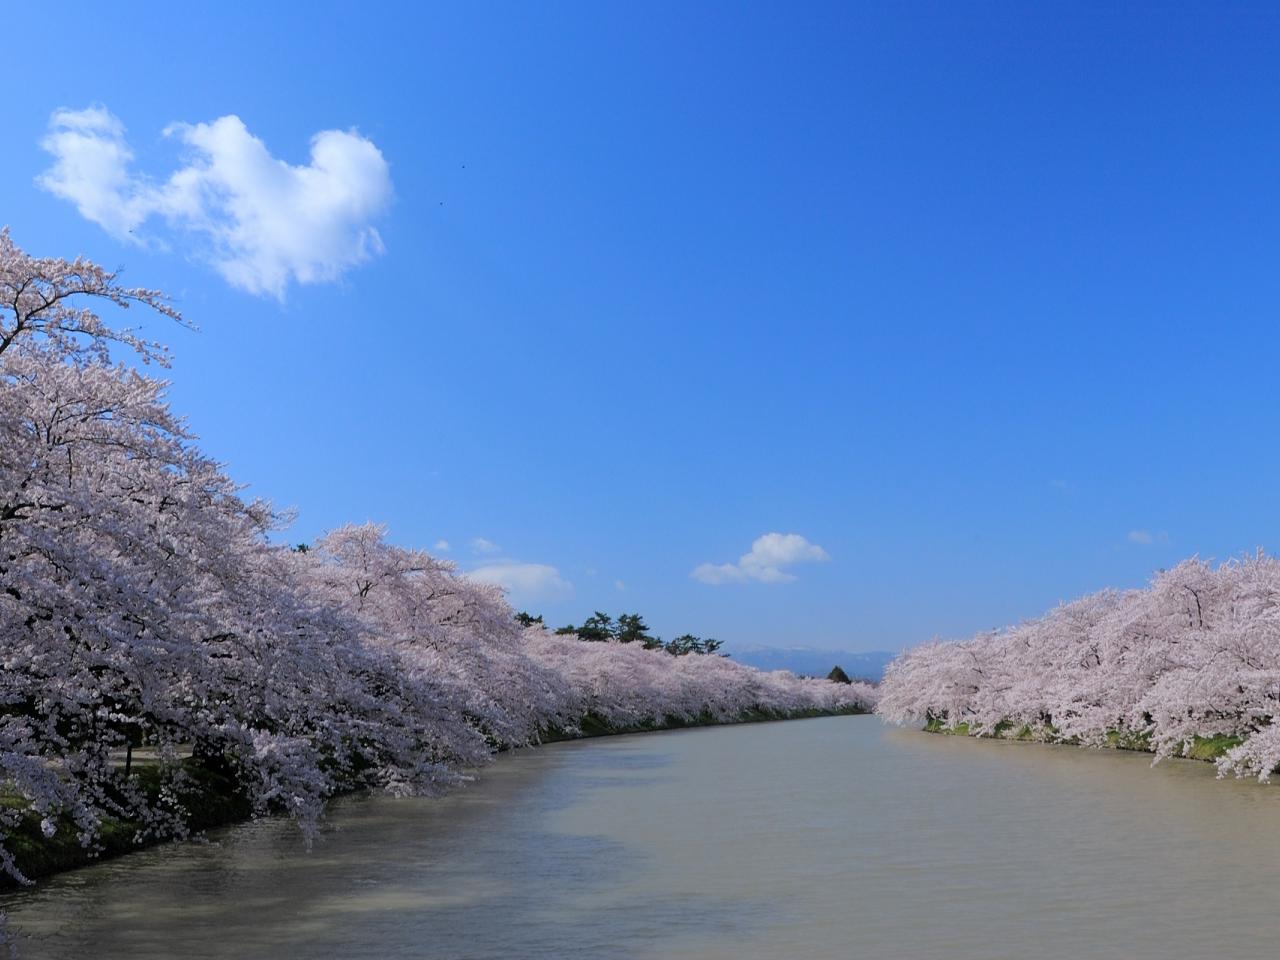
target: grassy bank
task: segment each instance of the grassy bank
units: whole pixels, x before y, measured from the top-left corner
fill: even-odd
[[[38,815],[27,813],[16,831],[5,838],[20,869],[33,880],[132,852],[162,841],[139,841],[140,824],[121,820],[104,820],[97,849],[87,849],[79,843],[76,827],[68,818],[58,822],[53,838],[43,836]],[[187,824],[193,833],[248,820],[252,813],[249,803],[236,790],[232,779],[207,769],[190,759],[183,763],[192,784],[179,799],[190,813]],[[862,709],[849,708],[838,710],[807,710],[788,713],[754,710],[729,720],[718,720],[708,714],[692,719],[676,717],[629,726],[612,725],[598,717],[587,716],[576,731],[550,730],[543,733],[539,741],[549,743],[605,736],[730,724],[766,722],[865,713]],[[134,774],[153,795],[160,787],[154,768],[140,767]],[[22,798],[0,794],[0,806],[25,807]],[[0,890],[18,887],[11,878],[0,874]]]
[[[979,734],[972,732],[968,724],[962,722],[952,727],[939,720],[930,720],[923,729],[927,732],[947,735],[976,736],[1021,741],[1072,745],[1081,746],[1078,738],[1067,737],[1045,736],[1026,725],[1015,730],[1013,724],[1001,724],[989,733]],[[1241,742],[1241,738],[1225,735],[1210,737],[1197,737],[1176,755],[1182,758],[1211,762],[1216,760]],[[1116,749],[1152,753],[1154,752],[1148,735],[1112,731],[1107,734],[1105,746]]]
[[[59,818],[53,837],[43,836],[39,815],[27,812],[16,830],[5,837],[20,870],[29,878],[34,879],[88,864],[97,860],[116,857],[154,844],[159,841],[140,839],[141,823],[117,819],[104,819],[96,847],[88,849],[79,843],[76,824],[68,817]],[[194,833],[250,818],[251,806],[236,790],[232,779],[187,760],[183,765],[189,784],[177,797],[188,812],[187,826]],[[161,788],[156,768],[143,766],[133,773],[146,792],[154,798]],[[0,793],[0,806],[23,808],[27,804],[22,798]],[[0,874],[0,889],[11,889],[18,886],[12,878]]]
[[[772,711],[758,710],[747,711],[730,720],[720,720],[706,713],[694,719],[671,716],[661,722],[651,721],[636,725],[613,725],[591,714],[581,722],[577,731],[565,732],[556,730],[546,731],[541,736],[541,743],[548,743],[605,736],[711,726],[718,726],[791,720],[831,716],[864,714],[870,712],[861,708],[851,707],[837,710],[814,709],[781,713]]]

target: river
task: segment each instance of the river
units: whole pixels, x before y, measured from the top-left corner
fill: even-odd
[[[197,958],[501,960],[1058,960],[1264,960],[1280,950],[1280,789],[1216,779],[1211,765],[1178,760],[1152,768],[1146,755],[937,736],[885,727],[874,717],[840,717],[667,732],[556,744],[503,756],[473,783],[439,800],[350,797],[333,805],[323,839],[308,852],[289,823],[269,820],[218,831],[207,845],[169,845],[72,872],[0,900],[21,940],[21,957],[126,960]]]

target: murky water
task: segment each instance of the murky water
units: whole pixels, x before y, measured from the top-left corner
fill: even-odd
[[[1150,769],[1146,756],[938,737],[886,728],[869,716],[649,734],[551,746],[499,759],[480,781],[441,801],[358,798],[336,804],[325,839],[308,854],[291,826],[273,821],[222,831],[209,846],[170,846],[78,871],[1,901],[21,935],[23,958],[300,958],[685,960],[1039,960],[1101,958],[1120,960],[1263,960],[1280,954],[1280,788],[1214,780],[1211,766],[1180,761]]]

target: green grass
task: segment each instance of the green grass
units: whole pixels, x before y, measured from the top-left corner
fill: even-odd
[[[1240,737],[1222,734],[1211,737],[1195,737],[1192,744],[1179,753],[1182,758],[1213,762],[1243,741]],[[1024,725],[1015,732],[1009,733],[1015,725],[1009,721],[1002,721],[991,732],[983,735],[1017,740],[1067,744],[1079,743],[1078,738],[1064,738],[1055,736],[1052,725],[1046,727],[1047,736],[1038,734],[1029,726]],[[1114,749],[1144,752],[1154,752],[1150,734],[1117,730],[1107,732],[1105,739],[1106,745]],[[924,728],[926,732],[948,735],[967,736],[974,735],[968,723],[962,722],[949,727],[944,720],[935,718],[928,721]]]
[[[1230,735],[1217,735],[1209,738],[1196,737],[1191,747],[1184,751],[1183,755],[1190,759],[1213,761],[1224,755],[1227,751],[1237,746],[1242,742],[1241,738]]]
[[[26,812],[17,828],[3,838],[20,869],[30,880],[88,864],[95,860],[113,857],[155,844],[155,840],[144,842],[139,837],[140,823],[110,818],[102,820],[97,849],[87,849],[79,843],[77,827],[69,817],[59,817],[53,837],[45,837],[40,828],[40,816]],[[229,778],[188,761],[183,766],[192,783],[180,795],[189,815],[186,823],[194,833],[248,818],[251,812],[250,805],[237,791]],[[141,766],[132,773],[150,796],[156,797],[160,786],[159,771],[156,767]],[[0,805],[13,809],[26,809],[27,803],[23,797],[0,793]],[[0,874],[0,889],[17,886],[13,879]]]

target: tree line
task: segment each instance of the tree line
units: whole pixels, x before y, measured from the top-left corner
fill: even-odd
[[[1157,574],[1145,589],[1101,591],[1061,605],[1038,618],[955,642],[936,642],[911,649],[891,663],[880,686],[879,712],[890,721],[926,724],[978,734],[1099,745],[1119,744],[1151,749],[1159,759],[1193,753],[1216,758],[1221,773],[1267,780],[1280,764],[1280,559],[1260,553],[1216,566],[1194,558]]]
[[[579,625],[568,624],[553,631],[558,635],[573,635],[586,642],[615,642],[625,644],[638,643],[645,649],[663,651],[674,656],[717,654],[725,658],[728,654],[719,652],[723,644],[716,638],[703,638],[687,633],[665,642],[659,637],[652,634],[642,615],[638,613],[622,613],[615,618],[603,611],[595,611]],[[516,614],[516,620],[524,626],[545,625],[543,616],[522,611]]]
[[[461,575],[450,562],[387,542],[384,528],[371,524],[339,526],[300,551],[277,543],[286,518],[264,501],[247,499],[221,466],[199,450],[182,419],[169,408],[166,382],[122,356],[167,366],[166,349],[104,319],[93,308],[148,308],[180,320],[163,293],[120,285],[116,275],[87,261],[31,257],[0,230],[0,818],[0,872],[22,880],[13,837],[67,838],[96,851],[108,825],[126,825],[134,842],[185,836],[202,775],[215,771],[255,813],[283,812],[313,834],[328,797],[345,790],[371,787],[399,794],[429,793],[456,781],[500,748],[538,742],[548,731],[574,732],[587,723],[625,727],[867,707],[875,691],[756,671],[720,656],[669,656],[640,642],[588,643],[518,620],[499,589]],[[651,636],[641,617],[592,623],[615,638]],[[146,775],[128,757],[139,745],[149,748]]]

